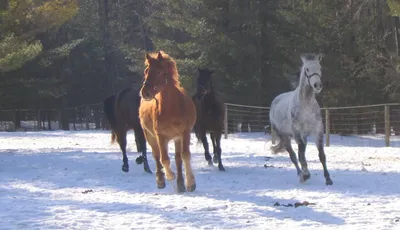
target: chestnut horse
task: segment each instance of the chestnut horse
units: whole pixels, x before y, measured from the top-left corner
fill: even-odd
[[[129,171],[128,157],[126,153],[127,137],[127,130],[133,129],[134,131],[137,151],[142,153],[142,155],[136,158],[136,163],[139,164],[144,163],[144,172],[152,173],[149,167],[147,158],[146,141],[139,119],[139,112],[140,98],[138,89],[126,88],[120,92],[105,99],[103,103],[104,107],[104,112],[112,130],[111,143],[118,142],[123,156],[123,160],[122,171],[127,172]]]
[[[169,141],[173,140],[175,144],[175,160],[177,171],[177,186],[178,192],[193,191],[196,189],[195,177],[192,171],[191,163],[190,142],[191,131],[196,121],[196,109],[192,99],[181,86],[179,80],[179,76],[175,61],[167,54],[162,51],[156,53],[146,54],[144,77],[143,85],[140,92],[142,97],[139,112],[139,116],[144,132],[146,139],[151,146],[156,165],[156,182],[159,189],[165,188],[165,178],[169,181],[175,180],[175,173],[172,171],[168,154],[168,145]],[[182,168],[182,160],[185,168],[186,189],[183,181]]]

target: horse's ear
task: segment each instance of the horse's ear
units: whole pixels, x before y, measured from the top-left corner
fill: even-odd
[[[157,56],[157,59],[160,60],[164,59],[163,58],[162,53],[160,50]]]
[[[150,54],[148,53],[147,52],[145,56],[147,60],[150,60],[151,58]]]
[[[307,62],[306,61],[306,55],[305,54],[301,54],[301,56],[300,56],[303,63]]]
[[[322,60],[323,56],[323,54],[319,53],[317,56],[317,60],[320,62]]]

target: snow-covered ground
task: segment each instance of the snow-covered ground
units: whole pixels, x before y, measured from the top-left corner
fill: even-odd
[[[383,137],[331,137],[331,146],[326,148],[328,166],[334,185],[326,186],[315,146],[310,139],[306,154],[312,176],[305,184],[300,184],[287,154],[271,155],[268,150],[268,137],[260,133],[233,134],[222,140],[223,160],[227,172],[219,172],[216,167],[210,169],[204,159],[202,146],[192,137],[192,161],[198,188],[192,193],[176,194],[169,182],[164,190],[156,189],[155,176],[144,172],[142,165],[136,165],[134,161],[138,154],[130,152],[130,173],[123,173],[121,155],[117,145],[110,145],[110,133],[105,131],[85,131],[73,132],[53,131],[55,132],[0,133],[0,229],[400,229],[400,140],[393,137],[391,148],[384,147]],[[136,151],[133,134],[129,133],[129,151]],[[305,201],[314,204],[308,206],[292,207],[286,205]],[[150,167],[155,171],[154,161],[149,152]],[[174,167],[173,153],[171,159]]]

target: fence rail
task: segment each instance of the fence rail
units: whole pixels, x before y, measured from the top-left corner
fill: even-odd
[[[321,113],[325,129],[325,144],[330,146],[330,134],[349,135],[374,135],[379,134],[384,135],[384,141],[386,146],[390,146],[391,136],[395,136],[400,135],[400,103],[392,103],[390,104],[385,104],[358,106],[336,107],[321,108]],[[7,110],[0,110],[0,131],[29,131],[52,130],[81,130],[108,129],[108,123],[105,118],[102,103],[59,109],[29,109]],[[225,103],[225,114],[224,135],[226,139],[229,133],[244,132],[264,132],[271,133],[269,118],[269,107],[244,105]]]
[[[330,134],[347,135],[370,135],[383,134],[385,138],[385,145],[390,146],[390,136],[400,135],[400,103],[391,103],[389,104],[383,104],[359,106],[333,107],[321,108],[321,113],[325,130],[325,142],[326,146],[330,146]],[[227,139],[228,133],[243,132],[259,132],[261,131],[271,133],[271,129],[269,119],[269,107],[254,106],[226,103],[225,110],[225,126],[224,135]]]
[[[0,110],[0,131],[29,131],[52,130],[80,130],[103,129],[107,128],[107,123],[105,119],[101,102],[96,104],[86,105],[77,107],[73,107],[61,109],[27,109],[5,110]]]

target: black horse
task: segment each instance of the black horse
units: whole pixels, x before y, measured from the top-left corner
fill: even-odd
[[[139,112],[140,100],[139,91],[132,88],[126,88],[116,95],[112,95],[104,100],[104,111],[107,119],[111,127],[112,134],[111,137],[111,143],[113,143],[117,140],[123,155],[123,162],[122,171],[127,172],[129,171],[128,157],[126,153],[127,137],[127,130],[133,129],[134,131],[136,144],[138,152],[141,152],[141,156],[136,158],[136,163],[140,164],[144,163],[144,172],[152,173],[148,165],[146,141],[141,124],[140,125],[138,110]]]
[[[197,81],[196,93],[192,97],[197,109],[197,119],[194,127],[194,131],[198,140],[202,142],[205,150],[205,158],[210,166],[214,164],[211,162],[218,163],[219,171],[225,171],[221,158],[221,145],[220,145],[222,133],[224,125],[224,104],[215,90],[212,83],[212,73],[214,72],[207,69],[202,69],[198,68],[199,75]],[[209,148],[206,135],[209,131],[213,147],[213,151],[214,155],[212,160],[209,151]]]

